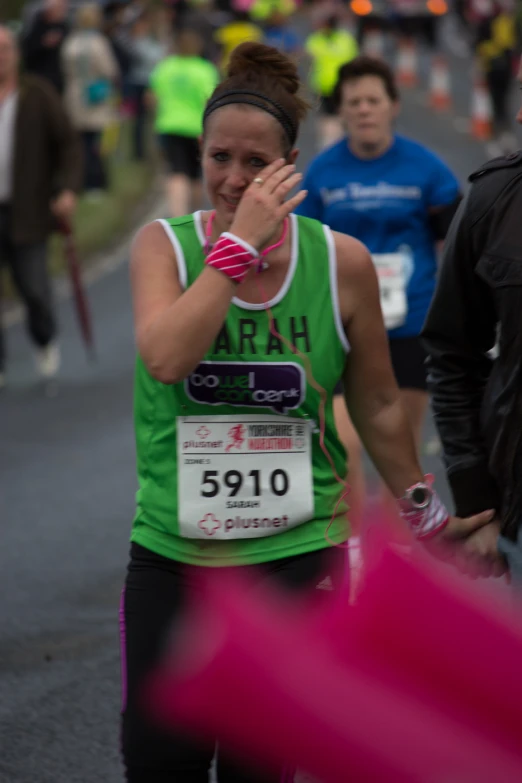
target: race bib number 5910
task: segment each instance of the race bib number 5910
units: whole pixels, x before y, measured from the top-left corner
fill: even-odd
[[[253,414],[245,416],[179,417],[177,421],[178,443],[178,517],[180,534],[187,538],[220,539],[254,538],[278,534],[313,518],[314,510],[311,458],[311,428],[299,418]]]

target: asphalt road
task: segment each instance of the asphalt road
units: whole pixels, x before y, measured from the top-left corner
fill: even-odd
[[[19,323],[9,328],[9,385],[0,398],[0,783],[115,783],[121,780],[118,749],[119,674],[117,608],[125,568],[135,492],[134,451],[131,408],[134,350],[125,253],[108,272],[90,286],[99,355],[98,363],[92,367],[86,362],[69,301],[64,298],[59,305],[64,362],[59,388],[54,396],[46,396],[35,377],[30,346]],[[456,130],[455,115],[439,118],[426,109],[425,92],[419,90],[406,94],[399,129],[436,149],[463,179],[486,158],[484,148]],[[314,150],[313,128],[309,123],[301,139],[303,165]],[[436,473],[445,493],[438,457],[424,456],[425,467]],[[464,93],[464,68],[455,68],[460,93]],[[434,434],[428,423],[427,438]]]

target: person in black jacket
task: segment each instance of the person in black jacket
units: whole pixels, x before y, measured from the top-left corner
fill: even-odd
[[[49,81],[60,95],[64,92],[64,79],[61,64],[61,48],[64,40],[69,31],[68,10],[68,0],[45,0],[41,7],[36,9],[28,21],[26,29],[22,31],[21,45],[24,68],[26,72],[34,74]]]
[[[458,516],[465,516],[495,508],[495,518],[468,539],[468,546],[479,576],[501,575],[508,563],[512,578],[522,581],[522,238],[521,227],[522,205],[522,155],[521,151],[490,161],[470,176],[471,188],[456,214],[447,237],[438,285],[421,336],[428,353],[428,381],[436,423],[442,442],[446,469]],[[522,108],[516,120],[522,124]],[[518,79],[522,82],[522,67]]]

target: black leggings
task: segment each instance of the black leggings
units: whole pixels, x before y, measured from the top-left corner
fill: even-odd
[[[121,603],[120,621],[121,635],[123,696],[122,715],[122,748],[126,779],[130,783],[208,783],[210,766],[215,753],[215,743],[203,745],[192,738],[164,731],[146,717],[140,705],[140,686],[144,678],[159,661],[165,647],[165,641],[184,608],[199,569],[159,556],[136,544],[131,545],[131,557]],[[294,557],[273,561],[249,569],[262,580],[274,580],[287,590],[302,592],[315,590],[321,581],[329,576],[336,588],[346,576],[346,549],[332,548]],[[293,771],[280,769],[262,777],[253,770],[246,769],[232,760],[220,749],[217,762],[217,776],[219,783],[280,783],[293,781]],[[329,593],[317,591],[318,597]]]

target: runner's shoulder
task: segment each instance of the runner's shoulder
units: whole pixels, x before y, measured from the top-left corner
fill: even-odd
[[[340,282],[349,283],[353,283],[369,274],[373,277],[375,273],[374,265],[368,248],[359,240],[349,235],[333,231],[332,234],[334,241],[336,253],[338,277]]]
[[[175,255],[171,233],[175,233],[188,227],[193,231],[194,219],[192,215],[188,215],[179,218],[164,220],[157,219],[142,226],[135,234],[132,244],[132,250],[131,255],[134,258],[143,254],[156,253],[166,254],[171,256]]]

